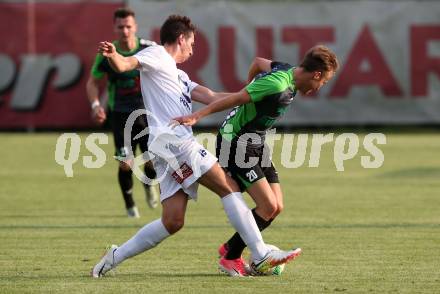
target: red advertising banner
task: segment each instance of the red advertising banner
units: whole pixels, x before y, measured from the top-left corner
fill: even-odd
[[[298,65],[305,52],[314,44],[325,44],[335,51],[341,63],[341,68],[331,82],[313,96],[298,96],[286,115],[278,123],[283,126],[360,125],[376,124],[385,125],[440,124],[440,24],[439,19],[440,1],[341,1],[257,2],[249,6],[247,2],[225,1],[162,1],[130,0],[124,2],[135,10],[140,36],[158,41],[159,28],[169,14],[177,13],[190,16],[198,28],[194,56],[180,67],[188,73],[191,79],[218,91],[232,92],[243,88],[248,67],[254,57],[259,56]],[[0,48],[0,129],[47,128],[54,129],[85,128],[94,126],[90,118],[90,107],[86,97],[85,84],[100,40],[113,40],[112,13],[121,3],[99,1],[48,2],[31,1],[16,3],[0,3],[0,35],[2,42]],[[225,112],[204,119],[198,126],[217,126],[223,122]]]
[[[113,36],[112,17],[115,9],[122,6],[122,3],[100,3],[86,1],[69,3],[0,3],[0,34],[2,41],[0,52],[0,129],[33,128],[77,128],[93,126],[90,116],[90,106],[87,100],[85,89],[88,73],[95,57],[98,42],[104,40],[111,40]]]
[[[418,0],[392,1],[252,1],[252,6],[246,1],[213,1],[193,0],[165,1],[129,0],[128,4],[136,11],[140,35],[156,39],[157,29],[169,13],[177,11],[190,17],[198,29],[195,39],[194,56],[180,66],[194,80],[215,90],[231,92],[240,90],[245,84],[248,68],[255,56],[287,62],[297,67],[308,49],[317,44],[329,46],[337,55],[341,66],[335,77],[314,96],[297,95],[294,102],[276,126],[407,125],[440,124],[440,1]],[[205,117],[197,126],[219,126],[223,121],[226,113]]]

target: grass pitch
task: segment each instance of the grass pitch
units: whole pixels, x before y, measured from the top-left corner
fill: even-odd
[[[278,164],[285,200],[285,210],[268,230],[263,233],[265,241],[286,249],[294,245],[303,247],[303,255],[288,266],[281,277],[228,278],[217,271],[217,247],[233,233],[218,198],[204,189],[200,190],[198,203],[190,202],[184,229],[154,249],[127,261],[119,266],[115,275],[99,279],[89,278],[90,268],[97,262],[107,244],[120,244],[129,238],[144,224],[160,216],[160,209],[149,210],[144,200],[140,183],[135,180],[135,199],[143,217],[138,220],[127,219],[117,183],[117,164],[112,158],[113,151],[112,138],[102,148],[107,152],[107,162],[102,169],[85,169],[82,165],[82,156],[91,154],[81,147],[80,159],[74,166],[74,178],[67,178],[62,167],[56,164],[54,157],[55,145],[58,134],[0,134],[0,144],[3,155],[0,167],[0,293],[277,293],[331,293],[335,292],[358,293],[440,293],[440,135],[433,133],[418,134],[387,134],[387,145],[380,146],[385,156],[385,164],[379,169],[363,169],[359,157],[367,154],[362,148],[355,158],[346,162],[344,172],[337,172],[333,160],[333,143],[323,146],[319,168],[302,167],[295,169],[286,169]],[[280,161],[278,145],[274,157],[275,163]],[[87,134],[82,134],[83,142]]]

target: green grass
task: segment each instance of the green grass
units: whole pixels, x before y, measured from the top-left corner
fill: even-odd
[[[66,178],[62,167],[56,164],[54,157],[55,144],[58,134],[0,134],[0,144],[3,155],[0,167],[0,293],[289,293],[331,293],[335,292],[358,293],[440,293],[440,135],[433,133],[419,134],[387,134],[387,145],[380,147],[385,155],[385,164],[379,169],[363,169],[360,164],[360,156],[367,153],[362,149],[354,159],[346,162],[344,172],[336,172],[333,160],[333,144],[324,145],[319,168],[285,169],[278,163],[285,198],[285,210],[263,236],[267,242],[286,249],[295,244],[303,248],[303,255],[288,266],[281,277],[265,277],[234,279],[218,274],[216,247],[233,233],[226,219],[219,200],[205,189],[200,190],[199,201],[190,203],[184,229],[153,250],[127,261],[118,268],[116,275],[97,280],[88,276],[90,268],[97,262],[107,244],[120,244],[129,238],[144,224],[160,216],[160,210],[149,210],[144,202],[140,184],[135,182],[135,197],[143,215],[138,221],[125,218],[122,200],[116,180],[117,163],[112,159],[113,149],[111,136],[106,149],[107,164],[102,169],[85,169],[79,160],[74,166],[74,178]],[[279,163],[279,145],[273,159]],[[83,147],[80,155],[91,155]]]

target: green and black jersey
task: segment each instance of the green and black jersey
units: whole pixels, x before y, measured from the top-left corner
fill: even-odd
[[[140,85],[139,70],[134,70],[122,73],[115,72],[111,67],[107,59],[102,54],[98,54],[92,67],[91,74],[94,78],[99,79],[103,77],[106,73],[108,78],[107,85],[109,98],[108,103],[110,110],[117,112],[130,113],[135,110],[144,108]],[[137,39],[137,44],[136,48],[130,51],[123,51],[119,48],[118,41],[113,42],[117,50],[117,52],[123,56],[131,56],[148,47],[155,44],[154,42],[138,38]]]
[[[251,102],[235,107],[226,118],[219,131],[223,138],[229,141],[235,141],[239,139],[241,135],[252,133],[259,135],[261,138],[261,144],[252,144],[256,147],[263,145],[265,137],[266,131],[271,128],[278,119],[287,111],[288,107],[292,102],[296,92],[294,81],[293,67],[287,63],[271,62],[272,72],[259,74],[246,88],[251,98]]]

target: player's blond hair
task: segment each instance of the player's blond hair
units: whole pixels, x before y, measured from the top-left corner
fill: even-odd
[[[334,52],[327,47],[323,45],[318,45],[313,47],[307,52],[300,65],[300,67],[304,68],[306,71],[311,72],[316,71],[329,72],[331,71],[336,72],[339,67],[339,63],[337,58]]]

